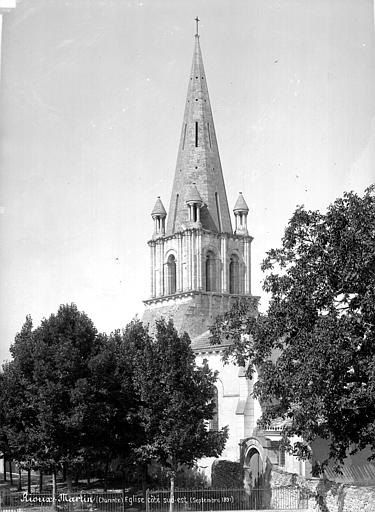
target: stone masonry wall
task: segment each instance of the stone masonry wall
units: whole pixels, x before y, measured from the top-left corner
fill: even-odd
[[[182,295],[181,298],[173,296],[168,300],[161,301],[160,304],[152,307],[146,307],[142,320],[145,324],[149,324],[152,329],[156,319],[163,317],[166,319],[172,318],[175,326],[178,332],[182,332],[186,331],[192,339],[208,330],[217,316],[229,310],[231,305],[235,300],[234,296],[215,293],[202,292],[200,293]]]
[[[290,486],[290,488],[297,487],[305,489],[309,496],[309,510],[319,512],[375,512],[375,486],[365,486],[342,484],[320,479],[308,479],[289,473],[284,472],[279,469],[273,469],[271,475],[271,488]]]

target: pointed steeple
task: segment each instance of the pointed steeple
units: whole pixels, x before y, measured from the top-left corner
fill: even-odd
[[[217,233],[223,232],[231,234],[232,230],[229,210],[212,114],[199,40],[198,30],[196,32],[192,66],[190,75],[176,168],[168,215],[167,230],[167,235],[171,235],[184,229],[189,219],[186,194],[191,188],[191,183],[195,183],[203,204],[200,214],[202,228]]]

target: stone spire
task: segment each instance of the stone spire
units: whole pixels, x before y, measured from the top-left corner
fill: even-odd
[[[189,216],[186,193],[191,189],[191,184],[195,183],[203,202],[200,214],[200,220],[203,229],[218,233],[222,232],[232,234],[232,229],[218,147],[211,108],[199,40],[198,31],[195,35],[195,42],[192,65],[189,82],[176,168],[168,215],[167,230],[167,235],[171,235],[186,228],[189,221]]]

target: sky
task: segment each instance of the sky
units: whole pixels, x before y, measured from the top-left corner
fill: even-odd
[[[360,194],[375,180],[375,71],[374,14],[371,0],[18,0],[16,8],[3,17],[0,111],[0,361],[9,358],[8,349],[29,313],[37,325],[64,304],[73,302],[92,319],[98,330],[107,332],[123,327],[137,314],[142,317],[143,301],[150,296],[150,267],[148,242],[154,227],[150,214],[157,196],[169,204],[194,43],[195,17],[200,17],[200,40],[230,209],[231,211],[241,190],[249,206],[248,228],[254,238],[252,250],[252,293],[261,296],[261,311],[268,302],[262,290],[260,265],[266,251],[279,246],[284,229],[297,205],[322,211],[345,191],[353,190]]]

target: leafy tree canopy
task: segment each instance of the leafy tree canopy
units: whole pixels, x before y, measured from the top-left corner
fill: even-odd
[[[329,439],[330,449],[327,459],[318,462],[316,470],[321,471],[328,458],[340,464],[348,453],[370,446],[375,458],[375,205],[374,188],[370,187],[361,198],[351,191],[338,199],[323,213],[298,207],[285,230],[281,248],[270,250],[261,267],[266,274],[263,289],[271,294],[268,312],[254,317],[249,314],[249,305],[245,302],[237,304],[233,310],[218,319],[212,329],[213,342],[217,343],[224,339],[232,339],[232,347],[226,351],[226,357],[234,357],[239,364],[249,363],[249,377],[257,369],[258,377],[254,392],[263,406],[262,422],[265,426],[277,418],[283,418],[285,441],[295,435],[304,440],[291,446],[297,456],[309,456],[311,442],[318,438]]]
[[[56,469],[64,465],[70,474],[74,466],[92,461],[109,461],[112,457],[127,454],[138,426],[133,420],[135,404],[134,391],[131,381],[132,371],[120,333],[116,332],[109,336],[98,334],[93,322],[73,304],[60,306],[58,312],[43,320],[40,326],[34,329],[29,316],[10,349],[14,359],[3,367],[0,383],[3,392],[0,402],[0,417],[4,416],[4,425],[0,432],[0,440],[11,458],[29,466]]]
[[[162,320],[157,323],[155,338],[150,337],[141,322],[135,322],[129,326],[126,335],[132,339],[136,349],[134,362],[135,372],[135,385],[141,398],[140,416],[145,435],[144,442],[138,450],[139,456],[146,460],[155,459],[169,470],[172,478],[181,465],[191,466],[197,459],[206,456],[218,456],[223,450],[227,436],[227,428],[220,431],[209,431],[207,427],[208,420],[212,419],[215,407],[214,396],[216,375],[206,366],[196,367],[194,354],[190,346],[190,340],[187,334],[179,336],[172,323]]]

